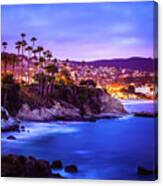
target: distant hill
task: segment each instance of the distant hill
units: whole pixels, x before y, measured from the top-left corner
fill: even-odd
[[[135,70],[146,71],[151,72],[155,70],[153,69],[157,69],[158,64],[158,60],[156,59],[149,58],[137,57],[130,57],[132,58],[122,59],[119,58],[115,59],[106,59],[100,60],[88,61],[87,63],[88,65],[92,65],[97,67],[99,66],[103,66],[114,67],[112,66],[119,68],[125,68]]]

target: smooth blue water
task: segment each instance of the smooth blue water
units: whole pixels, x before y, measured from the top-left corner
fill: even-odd
[[[6,154],[11,153],[16,154],[31,155],[38,158],[52,161],[56,159],[59,159],[63,161],[64,165],[72,164],[76,164],[79,170],[79,172],[75,174],[67,174],[61,170],[61,174],[69,178],[98,179],[124,179],[147,180],[155,179],[151,176],[142,177],[137,175],[137,166],[143,166],[147,168],[153,169],[156,157],[155,153],[157,134],[156,135],[157,119],[155,118],[131,117],[127,117],[116,119],[102,119],[95,122],[56,122],[44,123],[24,122],[25,127],[30,130],[30,133],[26,132],[22,133],[12,133],[18,139],[14,141],[5,139],[10,133],[2,133],[2,154]]]

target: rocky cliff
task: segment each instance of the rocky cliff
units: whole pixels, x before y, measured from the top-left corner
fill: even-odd
[[[23,104],[17,115],[17,118],[27,120],[45,121],[61,119],[64,120],[82,120],[93,119],[95,115],[104,114],[118,115],[127,114],[123,106],[120,101],[111,97],[106,91],[101,89],[84,87],[70,86],[56,86],[53,93],[45,97],[38,100],[29,101],[26,99]]]

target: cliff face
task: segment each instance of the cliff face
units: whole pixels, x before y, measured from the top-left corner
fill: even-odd
[[[103,113],[115,113],[119,114],[118,113],[120,114],[127,113],[124,108],[120,101],[119,100],[112,97],[107,93],[104,91],[103,90],[100,96],[100,112]]]
[[[85,119],[85,116],[91,116],[105,113],[106,114],[117,114],[121,115],[126,113],[126,112],[119,100],[113,98],[107,93],[103,90],[102,89],[82,87],[72,86],[56,86],[53,93],[49,95],[46,96],[46,98],[41,98],[36,104],[36,100],[33,102],[29,101],[31,102],[26,101],[22,106],[17,115],[18,118],[21,119],[33,120],[42,121],[59,119],[68,120],[81,120]]]

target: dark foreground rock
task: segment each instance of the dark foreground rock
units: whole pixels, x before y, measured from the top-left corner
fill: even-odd
[[[140,175],[144,176],[153,175],[157,175],[157,171],[158,173],[157,169],[155,170],[149,170],[141,166],[138,166],[137,169],[137,174]]]
[[[11,135],[6,138],[9,140],[16,140],[16,137],[15,137]]]
[[[64,170],[66,171],[64,172],[74,173],[78,172],[78,170],[76,166],[74,165],[70,165],[66,166]]]
[[[28,157],[12,155],[2,155],[1,160],[1,173],[2,177],[53,177],[53,175],[51,173],[51,167],[48,161],[42,160],[36,160],[36,159],[32,157]]]
[[[63,167],[61,160],[54,160],[52,163],[51,168],[54,169],[62,169]]]
[[[1,158],[1,173],[2,177],[22,177],[41,178],[66,178],[59,173],[52,173],[52,169],[63,169],[63,165],[61,161],[62,160],[54,160],[50,166],[50,163],[48,161],[44,160],[40,160],[35,158],[31,156],[27,157],[21,155],[17,156],[19,155],[8,154],[10,155],[2,155]],[[65,172],[74,173],[76,173],[78,170],[76,166],[74,165],[69,165],[64,168]]]

